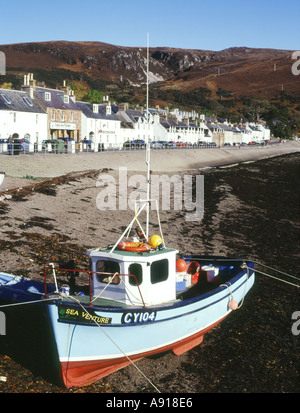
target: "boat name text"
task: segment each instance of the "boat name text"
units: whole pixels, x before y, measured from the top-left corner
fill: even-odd
[[[122,320],[121,319],[122,324],[137,324],[151,322],[155,321],[156,317],[156,312],[136,312],[130,313],[123,313]]]
[[[112,319],[107,317],[102,316],[94,313],[90,308],[88,312],[80,309],[65,307],[60,307],[58,312],[59,316],[59,320],[68,321],[75,321],[93,323],[94,325],[99,324],[111,324]]]

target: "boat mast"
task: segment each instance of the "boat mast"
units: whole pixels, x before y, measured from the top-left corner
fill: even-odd
[[[149,129],[149,74],[149,33],[147,33],[147,79],[146,106],[146,136],[147,134],[146,141],[146,154],[147,176],[147,195],[146,199],[147,205],[146,230],[146,238],[148,241],[149,233],[149,224],[150,202],[150,152]]]

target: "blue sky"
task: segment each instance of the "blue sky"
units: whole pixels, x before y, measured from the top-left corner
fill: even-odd
[[[5,6],[1,8],[1,25],[0,44],[61,40],[76,41],[100,41],[121,46],[142,47],[147,45],[147,33],[149,33],[151,47],[170,47],[192,49],[220,50],[235,46],[296,50],[300,50],[300,0],[251,0],[245,1],[229,0],[225,1],[217,0],[206,1],[200,0],[153,0],[149,1],[137,0],[54,0],[48,2],[38,0],[4,2]]]

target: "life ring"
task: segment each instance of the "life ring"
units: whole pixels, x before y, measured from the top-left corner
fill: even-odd
[[[151,248],[152,247],[143,242],[120,242],[117,247],[120,250],[135,252],[145,252],[150,250]]]

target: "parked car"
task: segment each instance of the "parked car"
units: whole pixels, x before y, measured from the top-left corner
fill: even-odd
[[[204,141],[199,141],[198,143],[198,147],[207,147],[208,146],[208,142]]]
[[[207,145],[210,147],[217,147],[217,144],[215,142],[211,142]]]
[[[161,142],[157,141],[153,141],[152,143],[151,141],[150,147],[153,148],[162,148],[162,146]]]
[[[176,145],[178,147],[184,147],[187,145],[183,142],[177,142]]]
[[[146,146],[146,144],[144,140],[141,140],[140,139],[132,141],[132,147],[139,148],[145,148]]]
[[[124,142],[123,147],[123,148],[127,148],[132,146],[132,141],[128,140]]]
[[[169,148],[173,146],[170,142],[166,141],[159,141],[159,142],[163,148]]]
[[[224,142],[224,146],[231,146],[231,143],[226,142],[225,144]]]
[[[68,143],[71,142],[75,142],[73,138],[68,137],[66,138],[58,138],[61,140],[65,141],[64,142],[65,148],[69,147],[68,146]],[[54,139],[54,140],[58,140],[58,139]]]
[[[84,145],[85,143],[86,147],[85,145],[84,149],[89,148],[87,149],[91,149],[91,146],[93,142],[92,140],[84,139],[79,142],[83,144]]]

